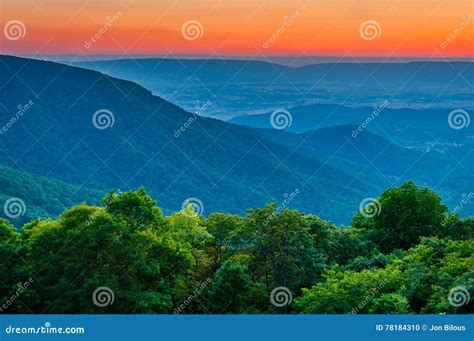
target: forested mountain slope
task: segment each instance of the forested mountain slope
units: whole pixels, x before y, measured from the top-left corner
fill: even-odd
[[[213,119],[197,117],[153,95],[142,87],[130,82],[116,79],[96,72],[55,63],[3,56],[0,65],[1,102],[2,118],[14,116],[19,106],[32,101],[33,105],[2,135],[1,144],[0,163],[74,184],[100,190],[118,189],[127,190],[145,186],[164,208],[178,209],[187,198],[196,197],[202,200],[205,210],[242,213],[249,207],[257,207],[271,201],[282,202],[286,195],[298,189],[300,193],[291,205],[304,211],[319,213],[340,223],[347,222],[363,198],[380,193],[381,188],[355,178],[349,169],[343,170],[333,166],[324,158],[311,153],[297,151],[263,138],[252,129],[236,126]],[[336,197],[338,205],[331,205]]]

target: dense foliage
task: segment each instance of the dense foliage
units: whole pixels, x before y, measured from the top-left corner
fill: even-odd
[[[8,200],[17,197],[24,200],[24,204],[27,209],[23,210],[12,222],[16,227],[21,227],[26,223],[34,219],[58,216],[66,209],[81,202],[86,202],[90,204],[100,203],[100,199],[106,192],[88,189],[84,187],[72,185],[61,181],[13,169],[12,168],[0,165],[0,202],[4,203]],[[0,211],[0,217],[8,218],[5,208]]]
[[[234,313],[467,313],[474,312],[468,298],[463,304],[452,304],[450,290],[460,288],[468,295],[473,292],[474,219],[459,219],[455,214],[448,214],[439,197],[431,191],[408,182],[401,187],[388,189],[378,200],[378,214],[355,214],[351,228],[340,228],[315,216],[270,205],[263,208],[250,210],[245,217],[214,212],[206,218],[197,214],[191,205],[167,217],[142,188],[134,192],[108,194],[100,207],[81,205],[69,209],[56,220],[39,220],[28,223],[19,232],[6,220],[0,220],[0,285],[1,313]],[[104,307],[98,304],[93,292],[105,286],[114,297]],[[273,297],[274,288],[286,289],[286,304],[280,304],[282,297]]]

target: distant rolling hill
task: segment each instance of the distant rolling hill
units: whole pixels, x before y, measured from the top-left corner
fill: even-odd
[[[324,63],[295,68],[260,61],[244,60],[198,60],[149,58],[83,62],[66,62],[70,64],[99,71],[112,76],[131,81],[141,85],[167,100],[190,111],[196,110],[195,103],[210,100],[213,104],[204,115],[219,117],[227,119],[235,116],[266,112],[280,108],[285,108],[317,103],[369,106],[388,99],[396,107],[416,108],[453,107],[474,107],[474,101],[472,97],[474,78],[474,62],[421,62],[399,63]]]
[[[468,144],[465,139],[458,145],[440,146],[438,150],[429,151],[404,148],[387,139],[365,130],[356,135],[352,135],[358,126],[346,125],[322,128],[300,134],[296,134],[274,129],[256,129],[259,133],[267,138],[302,152],[306,151],[326,156],[331,159],[332,163],[337,165],[342,169],[352,169],[359,174],[358,177],[375,184],[385,185],[387,187],[411,179],[420,184],[427,185],[436,190],[443,198],[450,208],[458,207],[465,197],[474,195],[472,185],[474,181],[474,158],[472,144]],[[474,205],[463,203],[459,214],[465,215],[474,214]],[[352,162],[355,166],[348,164]]]
[[[352,133],[358,126],[345,125],[343,126],[327,127],[300,134],[296,134],[286,133],[273,129],[260,130],[266,137],[283,144],[288,145],[293,147],[300,146],[318,154],[324,155],[330,157],[335,157],[350,161],[362,165],[367,165],[371,168],[373,167],[381,173],[389,175],[398,176],[402,174],[417,161],[421,154],[412,150],[401,147],[381,137],[366,131],[353,138]]]
[[[352,108],[339,105],[323,105],[319,104],[286,108],[291,116],[291,125],[284,129],[289,132],[300,133],[312,131],[316,129],[340,125],[353,125],[354,130],[365,125],[364,130],[368,130],[404,146],[411,147],[419,146],[426,142],[434,141],[438,139],[445,141],[461,141],[474,136],[474,124],[459,130],[453,129],[448,122],[449,113],[454,109],[427,109],[423,110],[407,109],[392,109],[389,101],[387,106],[378,110],[370,107]],[[271,112],[265,114],[253,115],[244,115],[230,119],[231,123],[259,128],[271,128]]]
[[[437,176],[434,172],[427,174],[424,170],[428,167],[436,167],[448,173],[449,164],[443,165],[443,157],[437,154],[428,154],[402,147],[382,137],[367,131],[360,133],[354,137],[353,133],[358,126],[346,125],[341,126],[327,127],[299,134],[286,133],[273,129],[258,130],[262,135],[279,143],[294,147],[303,148],[315,153],[329,157],[338,158],[358,164],[374,170],[378,173],[397,177],[414,178],[424,181],[428,179],[436,180]],[[417,175],[421,173],[425,174],[421,178]]]
[[[446,85],[448,81],[453,86],[473,86],[467,79],[459,76],[463,74],[470,75],[474,70],[474,63],[466,61],[436,62],[382,63],[323,63],[294,68],[268,62],[244,60],[196,59],[195,60],[185,59],[145,58],[141,59],[120,59],[84,62],[66,62],[72,65],[93,69],[122,78],[133,80],[145,84],[159,82],[169,82],[173,81],[178,84],[187,79],[192,82],[224,82],[238,84],[265,82],[269,84],[273,82],[284,83],[351,83],[359,85],[381,82],[395,84],[418,85]]]
[[[291,207],[317,214],[340,223],[348,223],[363,198],[379,194],[383,188],[354,176],[353,170],[341,168],[315,153],[297,151],[261,136],[253,129],[233,125],[213,119],[195,116],[155,96],[137,84],[103,75],[97,72],[50,62],[2,56],[0,60],[0,110],[6,122],[18,112],[18,106],[31,102],[35,103],[1,136],[0,164],[17,168],[102,192],[112,189],[128,190],[143,186],[157,199],[159,205],[176,211],[188,197],[197,197],[203,202],[205,213],[220,211],[243,213],[247,208],[258,207],[271,201],[282,202],[287,194],[299,189],[300,193],[291,203]]]

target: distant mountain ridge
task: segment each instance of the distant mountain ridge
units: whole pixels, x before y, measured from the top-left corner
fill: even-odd
[[[285,83],[298,82],[309,83],[334,82],[339,83],[376,84],[377,80],[386,80],[392,83],[409,83],[415,85],[428,82],[432,85],[442,85],[449,81],[454,86],[471,86],[471,84],[459,74],[471,74],[474,70],[474,61],[459,61],[439,62],[421,61],[402,63],[329,63],[314,64],[300,67],[291,67],[263,61],[242,60],[190,59],[143,58],[145,59],[130,59],[107,60],[84,62],[64,62],[69,64],[99,71],[120,78],[134,81],[143,80],[138,83],[146,83],[156,77],[160,77],[164,81],[172,81],[181,82],[185,79],[207,82],[218,81],[237,84],[257,82],[281,82]]]
[[[244,56],[220,55],[214,54],[210,55],[202,54],[182,54],[164,55],[134,54],[125,56],[122,54],[90,54],[86,55],[68,54],[56,54],[52,55],[44,55],[40,58],[50,61],[63,62],[80,62],[103,61],[126,59],[168,59],[191,60],[206,60],[210,59],[221,60],[251,60],[268,62],[293,67],[300,67],[310,65],[328,63],[378,63],[382,62],[387,63],[397,63],[420,62],[426,61],[427,57],[396,57],[376,56],[372,57],[346,56],[290,56]],[[430,62],[468,62],[474,59],[469,56],[460,56],[458,57],[438,57],[430,57]],[[34,59],[38,59],[38,55],[21,55],[21,57]]]
[[[472,61],[388,63],[327,63],[315,64],[302,67],[290,67],[268,62],[248,60],[216,60],[147,58],[149,59],[126,59],[105,61],[77,62],[70,61],[65,63],[98,71],[118,78],[132,81],[143,86],[159,96],[189,111],[195,111],[197,102],[211,101],[213,105],[203,115],[228,119],[236,116],[262,113],[281,108],[295,107],[310,104],[334,104],[348,106],[356,105],[369,107],[389,99],[394,107],[419,109],[423,108],[466,107],[474,107],[472,95],[474,80],[474,65]]]
[[[393,109],[390,103],[379,110],[367,107],[357,108],[351,108],[340,105],[331,105],[317,104],[293,107],[287,109],[291,116],[291,125],[285,128],[285,132],[302,133],[312,131],[316,129],[339,125],[352,125],[355,130],[359,129],[368,130],[388,139],[393,139],[399,144],[407,144],[411,141],[432,141],[438,138],[460,140],[474,134],[474,126],[470,125],[461,130],[453,129],[449,124],[448,119],[450,112],[454,109],[426,109],[422,110],[406,109]],[[272,111],[265,114],[253,115],[244,115],[233,118],[229,122],[236,124],[260,128],[272,128],[271,119]]]

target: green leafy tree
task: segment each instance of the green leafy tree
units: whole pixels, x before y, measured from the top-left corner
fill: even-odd
[[[465,240],[474,239],[474,218],[459,219],[459,216],[456,214],[451,214],[446,216],[442,223],[443,227],[442,231],[438,236],[458,240],[460,239]]]
[[[360,272],[348,271],[341,271],[337,268],[327,271],[324,276],[325,280],[315,285],[310,289],[303,289],[301,297],[296,300],[295,305],[299,311],[304,313],[319,314],[346,314],[351,313],[364,314],[369,313],[373,308],[375,311],[374,302],[379,308],[382,303],[381,298],[383,294],[391,293],[396,291],[400,284],[402,274],[400,270],[395,267],[387,267],[386,269],[370,270],[364,270]],[[387,301],[386,297],[383,301]],[[383,313],[391,313],[386,311]]]
[[[246,232],[251,237],[245,252],[249,252],[251,256],[249,264],[249,271],[254,281],[265,285],[267,292],[267,300],[269,308],[273,308],[268,298],[271,291],[277,287],[288,287],[295,296],[301,287],[312,284],[319,279],[326,262],[326,256],[316,245],[310,233],[308,222],[302,214],[296,211],[285,209],[276,213],[274,204],[261,209],[251,210],[246,219]]]
[[[380,297],[376,297],[370,305],[368,312],[372,314],[406,314],[410,313],[410,308],[409,303],[407,298],[400,294],[396,293],[381,294]]]
[[[473,239],[465,241],[441,240],[437,238],[424,238],[419,245],[409,250],[404,260],[405,264],[409,264],[409,266],[405,271],[404,281],[405,295],[410,301],[411,306],[418,312],[425,313],[464,313],[473,312],[473,305],[465,304],[458,306],[449,303],[448,298],[451,289],[461,287],[472,294],[474,287],[472,282],[474,258],[474,243]]]
[[[387,190],[378,200],[379,213],[369,217],[357,213],[350,228],[342,228],[315,216],[270,205],[263,208],[250,210],[245,217],[215,212],[206,218],[198,214],[190,203],[182,210],[165,217],[155,201],[141,188],[136,191],[123,193],[111,192],[103,198],[101,207],[83,204],[66,210],[58,219],[38,220],[26,224],[19,232],[6,220],[0,220],[0,297],[9,307],[0,306],[6,313],[237,313],[333,313],[388,314],[423,313],[432,314],[473,314],[473,307],[468,298],[474,295],[473,273],[474,255],[474,218],[460,219],[456,213],[445,215],[446,208],[432,191],[407,181],[403,186]],[[271,305],[270,294],[275,287],[286,287],[292,292],[293,303],[284,309]],[[19,284],[31,280],[27,289],[17,294]]]
[[[394,248],[407,249],[417,244],[421,237],[435,235],[442,233],[444,227],[442,223],[445,218],[444,212],[448,209],[441,202],[441,198],[436,194],[427,188],[418,188],[414,182],[408,181],[400,187],[387,190],[381,196],[373,208],[378,214],[365,216],[360,212],[353,218],[353,227],[367,231],[369,239],[373,241],[382,252],[391,252]]]
[[[23,270],[29,265],[24,263],[24,257],[21,253],[21,243],[20,236],[13,226],[9,222],[4,219],[0,218],[0,272],[2,275],[0,278],[0,312],[4,312],[3,304],[8,301],[16,292],[18,288],[18,283],[21,283],[29,278],[26,271]],[[19,301],[14,301],[5,309],[5,313],[10,312],[21,311],[21,305]]]
[[[214,274],[211,264],[211,258],[206,252],[207,245],[212,242],[213,237],[206,229],[204,218],[196,212],[194,208],[191,204],[187,204],[184,209],[167,217],[166,221],[169,235],[180,251],[187,255],[188,259],[191,260],[191,265],[185,273],[176,277],[176,283],[173,288],[173,300],[175,307],[181,305],[195,289],[196,284],[201,282]],[[185,311],[193,313],[193,305]]]
[[[153,202],[142,190],[116,196],[106,208],[90,207],[84,205],[75,207],[67,211],[56,221],[41,221],[26,227],[23,231],[27,246],[27,258],[32,267],[38,271],[37,296],[29,304],[39,312],[70,313],[74,312],[87,313],[137,313],[170,312],[172,307],[171,289],[173,285],[175,276],[185,272],[190,263],[185,254],[163,242],[163,238],[160,233],[164,220],[160,218],[161,211],[152,204]],[[106,287],[112,289],[115,300],[105,307],[99,307],[96,302],[102,303],[97,296],[95,303],[92,298],[94,291],[100,287]],[[139,215],[142,210],[146,215]]]
[[[220,213],[210,214],[205,224],[207,230],[213,237],[208,246],[207,252],[211,258],[211,268],[215,271],[236,252],[239,246],[239,239],[235,240],[235,238],[242,229],[244,223],[244,219],[238,216]]]
[[[207,302],[208,310],[214,313],[232,313],[236,314],[240,313],[244,313],[251,310],[252,300],[251,301],[252,291],[252,283],[250,277],[246,272],[243,266],[227,261],[219,269],[210,285]]]
[[[472,240],[464,241],[441,240],[432,236],[432,238],[422,238],[420,244],[402,253],[387,258],[388,264],[384,267],[374,268],[355,271],[336,266],[324,274],[324,281],[317,283],[310,289],[303,289],[301,297],[297,298],[295,305],[298,311],[305,313],[379,313],[383,314],[422,313],[472,313],[472,307],[467,298],[474,288],[472,284],[472,271],[474,244]],[[456,290],[464,296],[465,304],[456,305],[449,302],[450,290]]]

